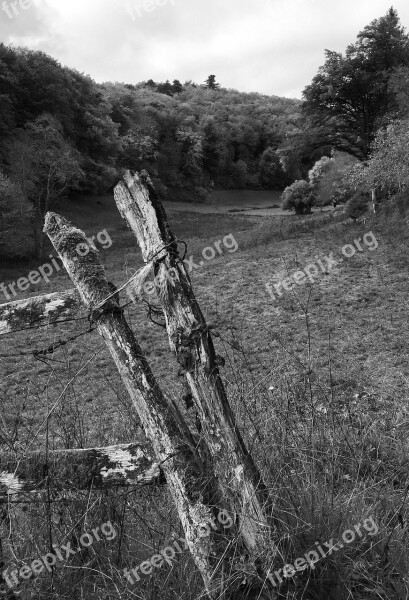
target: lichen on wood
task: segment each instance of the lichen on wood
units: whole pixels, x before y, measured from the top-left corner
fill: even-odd
[[[20,331],[31,328],[57,323],[65,320],[77,318],[81,315],[81,310],[82,306],[78,292],[73,289],[67,291],[54,293],[11,302],[0,305],[0,335]]]
[[[134,486],[149,484],[161,484],[165,482],[164,476],[159,464],[152,459],[152,451],[146,443],[132,443],[101,448],[78,449],[32,452],[22,455],[10,452],[0,454],[0,499],[21,494],[40,492],[48,486],[55,491],[62,491],[92,489],[108,489],[114,487]]]

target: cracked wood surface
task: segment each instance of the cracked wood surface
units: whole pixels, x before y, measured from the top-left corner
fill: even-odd
[[[10,496],[42,491],[49,485],[52,490],[61,491],[92,489],[106,489],[118,486],[135,486],[145,484],[164,483],[165,479],[158,463],[153,460],[151,450],[147,444],[131,443],[100,448],[76,449],[31,452],[21,456],[12,452],[0,453],[0,499],[4,500]]]

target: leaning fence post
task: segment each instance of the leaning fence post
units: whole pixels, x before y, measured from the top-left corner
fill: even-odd
[[[153,260],[157,296],[164,313],[170,346],[177,358],[192,394],[201,422],[201,434],[212,458],[214,470],[222,493],[240,516],[240,533],[248,550],[258,564],[263,563],[262,557],[269,553],[274,557],[278,551],[276,547],[271,553],[271,531],[275,529],[272,514],[272,501],[255,464],[245,445],[235,421],[220,374],[210,331],[193,292],[189,276],[183,263],[179,258],[176,241],[170,229],[165,211],[157,196],[147,173],[130,175],[129,170],[113,192],[119,210],[136,237],[146,264]],[[260,570],[265,577],[267,560]]]
[[[112,294],[103,268],[99,261],[98,252],[91,248],[87,256],[79,257],[75,251],[77,245],[86,241],[86,235],[57,214],[48,213],[45,220],[45,231],[59,255],[83,302],[90,312],[90,318],[97,323],[98,331],[104,338],[138,414],[146,435],[153,447],[155,459],[163,471],[185,533],[185,539],[204,581],[207,593],[211,599],[233,597],[224,593],[225,581],[232,569],[235,561],[234,553],[235,525],[224,536],[209,527],[210,532],[203,537],[203,525],[214,522],[217,506],[221,506],[221,498],[217,491],[212,474],[203,472],[199,457],[192,452],[191,446],[183,435],[170,403],[166,401],[134,336],[125,319],[122,311],[114,298],[104,301]],[[233,593],[239,579],[236,571],[230,584]]]

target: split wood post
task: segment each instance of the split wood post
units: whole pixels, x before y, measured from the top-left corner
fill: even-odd
[[[156,381],[136,339],[115,299],[104,302],[112,293],[96,250],[92,249],[85,257],[79,257],[75,251],[78,244],[86,242],[85,234],[56,213],[47,213],[44,229],[61,259],[83,302],[91,312],[90,319],[97,322],[98,331],[104,339],[135,407],[147,437],[152,444],[156,460],[163,470],[185,533],[185,539],[203,579],[209,597],[214,600],[224,598],[225,577],[229,575],[232,568],[232,540],[235,534],[235,526],[222,535],[211,528],[209,535],[203,536],[203,525],[214,522],[220,500],[211,476],[203,472],[199,457],[192,452],[192,446],[181,432],[180,424],[175,416],[174,409],[166,400]],[[104,307],[97,311],[93,309],[102,303]]]
[[[234,418],[219,371],[211,334],[193,292],[190,279],[186,269],[178,254],[177,244],[169,226],[166,214],[146,172],[131,175],[129,170],[113,192],[119,210],[136,237],[146,263],[153,261],[157,296],[163,310],[170,346],[177,358],[192,394],[201,423],[201,435],[212,459],[212,465],[222,493],[233,511],[239,515],[240,534],[260,576],[265,579],[271,564],[278,552],[277,547],[270,542],[274,535],[274,522],[272,516],[272,502],[258,470],[245,445]]]

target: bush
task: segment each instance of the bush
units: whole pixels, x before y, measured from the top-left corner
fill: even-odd
[[[301,215],[310,214],[315,200],[315,192],[313,186],[305,180],[296,181],[285,189],[282,195],[283,202],[282,207],[285,210],[293,210],[297,214]]]
[[[332,203],[333,205],[346,202],[356,190],[352,190],[347,175],[353,166],[357,163],[357,159],[339,151],[332,151],[332,157],[323,156],[314,166],[309,172],[309,181],[315,191],[316,198],[315,205],[323,207]]]
[[[315,163],[313,167],[309,172],[308,175],[310,183],[313,187],[317,188],[320,184],[324,176],[331,171],[334,167],[334,159],[327,156],[323,156],[317,161]]]
[[[351,218],[351,219],[355,220],[364,214],[368,209],[368,205],[369,199],[368,195],[358,191],[354,194],[346,204],[345,213],[346,216]]]

